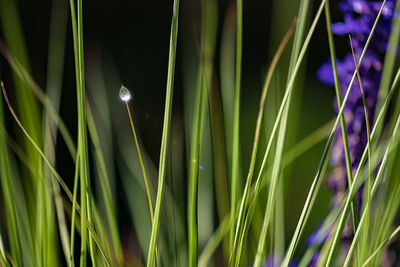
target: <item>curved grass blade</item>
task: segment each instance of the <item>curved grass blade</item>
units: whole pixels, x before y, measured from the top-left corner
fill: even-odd
[[[9,156],[7,148],[5,133],[4,121],[2,105],[2,95],[0,95],[0,164],[1,168],[0,169],[1,185],[7,224],[9,229],[8,234],[12,258],[14,259],[14,264],[18,265],[22,265],[22,254],[21,247],[19,242],[18,233],[19,231],[17,222],[15,197],[11,178]]]

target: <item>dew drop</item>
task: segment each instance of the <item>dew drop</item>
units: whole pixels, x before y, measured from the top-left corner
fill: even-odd
[[[121,100],[126,102],[130,100],[131,99],[131,95],[130,91],[124,86],[122,84],[119,92],[119,95]]]

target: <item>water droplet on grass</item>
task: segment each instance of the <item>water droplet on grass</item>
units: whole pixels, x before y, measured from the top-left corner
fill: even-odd
[[[124,86],[122,84],[120,90],[119,95],[121,99],[121,100],[126,102],[130,100],[131,99],[131,95],[130,91]]]

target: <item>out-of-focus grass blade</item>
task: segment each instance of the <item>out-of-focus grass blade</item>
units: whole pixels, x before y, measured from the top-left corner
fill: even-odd
[[[96,127],[91,110],[89,105],[87,105],[87,119],[89,132],[92,142],[95,156],[96,166],[98,170],[104,203],[106,208],[107,221],[109,227],[114,255],[116,259],[117,264],[120,265],[123,263],[122,247],[120,241],[117,221],[115,209],[115,205],[113,200],[111,191],[110,187],[109,178],[102,150],[101,151],[100,140],[97,131]]]
[[[362,97],[364,112],[365,119],[366,123],[367,138],[368,154],[368,169],[367,192],[367,200],[365,205],[366,213],[366,219],[364,227],[363,237],[360,254],[357,259],[359,263],[359,259],[363,259],[367,249],[368,241],[369,224],[371,210],[372,200],[371,194],[372,186],[372,176],[371,178],[372,172],[371,165],[372,159],[371,155],[370,130],[369,119],[366,102],[364,92],[360,75],[357,70],[357,76],[359,84]],[[350,40],[350,44],[354,62],[356,68],[357,64],[353,47],[352,42],[351,36],[349,36]],[[355,198],[353,201],[353,206],[357,205]],[[354,214],[354,209],[353,212]],[[358,228],[353,228],[356,229]]]
[[[6,141],[6,133],[4,125],[3,109],[2,100],[2,95],[0,95],[0,161],[1,166],[0,170],[1,184],[5,206],[5,211],[7,223],[9,231],[8,238],[10,243],[11,253],[13,260],[15,264],[21,266],[22,264],[22,258],[20,243],[19,244],[18,227],[16,213],[16,204],[14,203],[15,199],[15,195],[11,179],[10,167],[8,151]]]
[[[32,91],[38,99],[46,108],[49,116],[50,116],[60,132],[73,160],[75,160],[76,152],[76,147],[72,137],[62,119],[57,112],[57,110],[52,101],[43,91],[37,84],[32,77],[16,58],[12,56],[4,44],[0,41],[0,51],[13,69],[16,74]]]
[[[23,183],[31,189],[27,192],[28,204],[28,210],[30,214],[30,218],[29,222],[31,225],[33,238],[31,239],[35,242],[34,251],[34,263],[40,265],[58,265],[58,254],[57,243],[54,232],[55,226],[55,222],[51,206],[52,206],[50,191],[46,186],[37,179],[35,180],[26,179]],[[17,3],[13,0],[2,0],[0,3],[0,18],[5,40],[10,49],[12,54],[20,61],[22,66],[30,72],[29,63],[27,52],[25,45],[24,35],[18,12]],[[17,75],[13,71],[16,97],[21,118],[23,123],[32,135],[33,140],[41,147],[43,143],[42,139],[40,113],[37,103],[30,90]],[[22,141],[25,145],[25,150],[27,155],[27,159],[32,162],[32,166],[35,166],[36,175],[33,177],[41,177],[44,175],[41,157],[27,139],[22,137]],[[30,177],[24,169],[23,176]],[[47,231],[42,230],[47,228]]]
[[[50,24],[47,70],[46,92],[49,99],[53,104],[56,110],[58,110],[60,101],[62,82],[63,78],[65,46],[67,22],[67,12],[65,9],[65,2],[58,0],[54,0],[52,4]],[[58,225],[59,233],[64,254],[66,261],[69,266],[71,265],[70,261],[71,259],[69,233],[67,228],[67,224],[64,212],[63,202],[60,196],[60,190],[59,185],[51,176],[51,172],[47,169],[45,171],[46,179],[52,183],[54,199],[54,205],[58,221]],[[54,164],[56,160],[55,150],[55,146],[57,138],[57,130],[56,126],[51,120],[51,116],[47,108],[43,115],[44,152],[48,159]]]
[[[5,98],[8,107],[11,113],[18,125],[25,135],[26,137],[37,151],[54,175],[67,195],[70,201],[73,202],[73,196],[64,181],[51,163],[46,157],[44,153],[34,141],[30,135],[23,126],[16,114],[10,103],[5,90],[3,82],[0,82],[3,95]],[[98,241],[99,239],[94,231],[93,227],[89,222],[87,225],[87,229],[91,235],[91,236],[98,246],[99,250],[103,256],[108,263],[110,261],[106,254],[105,254],[103,249]],[[81,214],[81,207],[76,203],[76,209],[79,214]]]

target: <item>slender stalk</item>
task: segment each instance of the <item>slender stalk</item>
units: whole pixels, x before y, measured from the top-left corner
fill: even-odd
[[[148,201],[151,219],[152,224],[154,221],[154,215],[153,208],[150,191],[149,188],[148,181],[144,165],[140,149],[137,137],[132,118],[131,112],[129,106],[128,101],[126,101],[125,104],[126,104],[126,108],[128,113],[132,131],[134,137],[135,143],[137,150],[140,163],[144,180]]]

